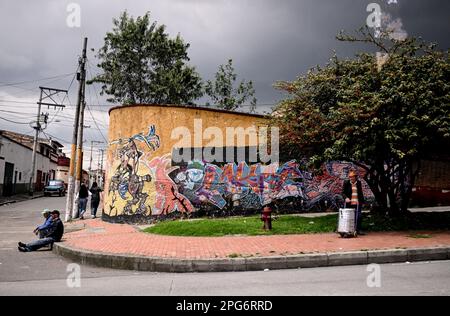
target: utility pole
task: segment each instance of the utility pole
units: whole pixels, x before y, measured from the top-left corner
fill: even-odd
[[[104,154],[105,150],[103,149],[98,150],[101,152],[101,159],[99,165],[100,169],[98,173],[100,173],[99,180],[99,186],[102,187],[103,187],[103,166]]]
[[[83,99],[83,103],[80,109],[79,125],[78,129],[77,146],[77,155],[75,180],[74,193],[75,197],[79,193],[81,185],[82,173],[83,169],[83,154],[84,120],[84,114],[86,103]],[[74,199],[73,204],[72,214],[72,218],[78,218],[78,199]],[[83,97],[85,92],[83,88]]]
[[[36,165],[37,145],[39,141],[39,134],[42,129],[41,120],[41,116],[45,117],[44,118],[44,124],[47,124],[48,115],[45,114],[41,114],[41,109],[42,105],[52,106],[56,108],[64,108],[65,106],[56,102],[53,98],[53,96],[62,93],[68,94],[68,91],[66,90],[57,89],[44,87],[40,87],[40,96],[38,104],[38,109],[36,125],[34,128],[35,130],[35,134],[33,144],[33,148],[31,168],[29,184],[29,193],[32,197],[34,193],[35,173]],[[43,102],[43,100],[50,99],[54,103]]]
[[[100,179],[102,180],[98,181],[101,183],[101,187],[103,188],[103,183],[104,185],[103,180],[104,180],[103,175],[103,155],[105,152],[104,148],[99,150],[102,152],[102,159],[100,163]]]
[[[93,144],[103,144],[103,142],[101,141],[91,141],[91,146],[90,157],[89,174],[89,178],[91,183],[91,178],[93,178],[92,170],[93,154]]]
[[[82,56],[79,60],[80,69],[79,78],[79,85],[78,94],[75,117],[74,126],[71,149],[71,154],[69,174],[68,192],[67,193],[66,208],[65,221],[68,221],[72,219],[75,183],[75,174],[76,154],[76,150],[80,117],[80,113],[81,109],[84,104],[84,95],[85,87],[86,71],[87,45],[88,39],[85,37],[83,47]]]
[[[97,183],[101,182],[99,181],[100,177],[100,157],[101,157],[99,153],[98,158],[97,164],[96,179]],[[100,154],[101,150],[101,149],[99,149],[98,151]]]

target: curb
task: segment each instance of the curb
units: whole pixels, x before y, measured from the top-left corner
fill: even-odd
[[[84,251],[66,246],[60,243],[54,245],[53,252],[61,256],[79,263],[107,268],[142,271],[182,273],[195,272],[218,272],[274,270],[323,267],[372,264],[410,262],[440,260],[450,260],[450,247],[415,248],[407,249],[376,250],[330,253],[306,254],[290,256],[283,256],[222,259],[187,259],[163,258],[129,255],[122,255],[106,253]]]
[[[28,201],[44,197],[44,195],[38,195],[30,198],[24,199],[11,200],[9,201],[0,202],[0,206],[2,206],[17,203],[21,202]]]

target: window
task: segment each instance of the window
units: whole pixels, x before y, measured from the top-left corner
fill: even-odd
[[[22,178],[22,174],[20,171],[19,173],[19,180],[20,182]]]

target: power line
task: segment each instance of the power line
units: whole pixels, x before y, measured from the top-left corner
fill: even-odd
[[[33,114],[31,113],[26,113],[14,111],[4,110],[0,110],[0,112],[5,113],[17,114],[22,115],[27,115],[29,116]]]
[[[102,105],[100,105],[99,94],[95,86],[96,85],[92,85],[92,89],[94,90],[94,94],[96,98],[98,107],[102,107]],[[92,68],[90,66],[91,64],[88,60],[88,71],[92,79],[93,75],[92,72]],[[88,87],[91,96],[90,84]],[[93,104],[93,102],[90,103]]]
[[[77,75],[80,65],[78,65],[78,66],[71,81],[67,90],[68,91],[70,91],[70,89],[72,86],[77,76]],[[61,112],[62,108],[59,108],[58,110],[50,121],[47,125],[48,126],[52,123],[60,112]],[[71,104],[69,97],[69,94],[67,93],[64,98],[62,102],[60,103],[62,104],[64,103],[66,96],[70,106]]]
[[[102,137],[106,144],[109,142],[107,140],[100,128],[92,113],[90,106],[88,104],[87,108],[89,113]],[[92,73],[91,64],[88,59],[88,71],[92,79]],[[94,93],[97,99],[98,104],[100,103],[98,98],[97,91],[95,88],[96,87],[93,87]],[[90,98],[91,98],[92,92],[90,86],[91,85],[88,85],[89,93]],[[91,102],[92,104],[92,99]]]
[[[28,125],[31,123],[27,122],[26,123],[13,121],[2,117],[0,117],[0,119],[1,119],[8,122],[21,125]]]
[[[94,118],[94,117],[89,106],[87,106],[88,111],[90,114],[90,115],[94,121],[94,123],[96,126],[102,137],[107,144],[108,142],[106,138],[101,130],[98,125],[95,119]]]
[[[67,144],[70,144],[70,142],[61,138],[55,136],[50,134],[47,132],[43,132],[44,134],[58,140],[63,142]]]
[[[32,80],[25,81],[12,83],[4,83],[3,81],[1,85],[0,83],[0,87],[13,86],[21,85],[23,84],[32,83],[49,80],[53,79],[57,79],[66,77],[70,75],[72,75],[75,73],[70,73],[68,74],[67,74],[55,76],[44,78]]]
[[[32,115],[32,113],[26,113],[14,111],[4,110],[0,110],[0,112],[7,113],[9,113],[21,115]],[[60,114],[59,113],[57,117],[54,117],[54,119],[58,118],[62,118],[67,119],[66,121],[71,123],[74,117]],[[105,124],[98,123],[100,126],[107,127]],[[93,121],[91,120],[87,120],[85,121],[93,123]],[[0,106],[2,106],[1,104]],[[34,117],[33,115],[32,117]]]
[[[37,105],[36,102],[19,101],[13,100],[8,100],[2,99],[4,100],[0,100],[0,102],[5,103],[9,103],[22,104],[26,104]]]

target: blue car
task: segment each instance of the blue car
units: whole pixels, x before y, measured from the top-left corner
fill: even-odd
[[[65,186],[64,181],[60,180],[50,180],[48,184],[44,189],[44,196],[50,196],[56,194],[61,197],[61,196],[65,196],[66,189]]]

